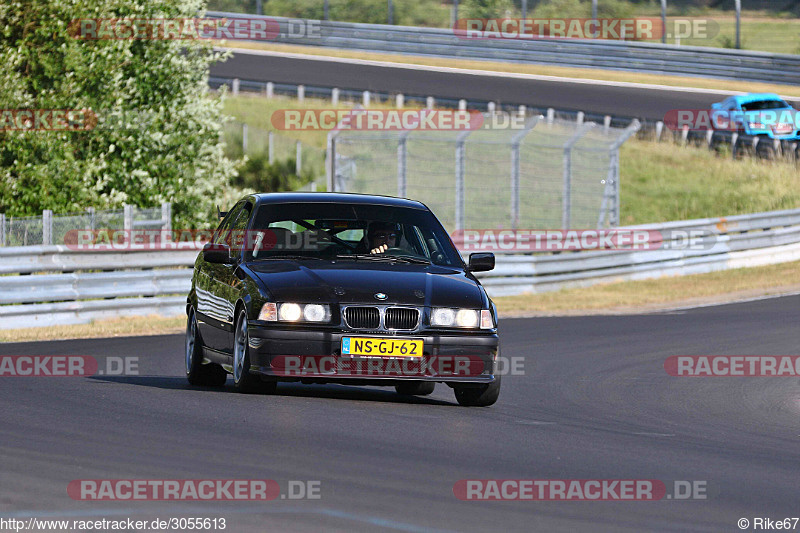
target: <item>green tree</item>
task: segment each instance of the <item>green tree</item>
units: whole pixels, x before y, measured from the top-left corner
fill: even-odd
[[[208,66],[223,57],[205,40],[84,40],[75,37],[72,25],[77,19],[128,18],[144,19],[195,17],[202,11],[202,0],[7,0],[0,5],[0,62],[5,68],[0,80],[0,109],[91,109],[100,121],[88,131],[0,131],[0,211],[19,216],[40,213],[43,208],[61,212],[82,210],[87,207],[110,208],[126,203],[148,206],[171,200],[177,224],[205,224],[215,205],[215,192],[226,185],[236,171],[236,163],[225,156],[220,138],[223,117],[221,99],[208,96]]]

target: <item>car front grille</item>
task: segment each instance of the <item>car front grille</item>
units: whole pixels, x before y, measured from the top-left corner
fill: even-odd
[[[387,329],[407,330],[411,330],[415,328],[419,319],[419,310],[414,308],[392,307],[386,309],[384,320]]]
[[[359,329],[378,329],[380,326],[380,314],[378,308],[374,307],[347,307],[344,312],[345,321],[350,328]]]

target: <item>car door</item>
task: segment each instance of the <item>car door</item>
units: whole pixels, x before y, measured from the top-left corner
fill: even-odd
[[[197,311],[198,324],[205,346],[218,351],[228,351],[231,337],[233,317],[233,309],[226,297],[227,293],[226,288],[227,281],[234,266],[213,263],[209,263],[201,259],[196,279]],[[229,244],[232,227],[244,208],[245,202],[240,202],[229,212],[215,232],[211,242]]]

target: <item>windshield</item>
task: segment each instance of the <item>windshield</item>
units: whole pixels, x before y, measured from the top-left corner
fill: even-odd
[[[754,111],[774,109],[783,109],[789,107],[787,103],[781,100],[763,100],[759,101],[755,101],[748,103],[742,105],[742,111]]]
[[[362,261],[392,261],[462,267],[463,264],[448,235],[433,214],[425,210],[377,205],[318,203],[295,203],[291,204],[265,204],[258,208],[249,232],[251,245],[245,251],[247,260],[264,260],[286,258],[302,260],[327,259]]]

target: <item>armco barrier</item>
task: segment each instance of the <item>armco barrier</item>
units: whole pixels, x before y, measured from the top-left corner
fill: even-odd
[[[625,41],[595,40],[567,40],[467,39],[457,36],[452,29],[427,28],[327,21],[313,21],[320,32],[316,35],[297,37],[289,30],[290,21],[301,20],[282,17],[263,17],[276,21],[280,27],[280,35],[270,42],[440,57],[554,65],[568,67],[613,69],[647,73],[687,75],[749,81],[800,84],[800,56],[718,48],[681,46]],[[256,18],[257,15],[220,12],[207,12],[208,18]]]
[[[156,314],[177,315],[184,313],[196,250],[175,251],[87,252],[71,250],[63,246],[0,248],[0,294],[0,329],[7,329],[80,323],[107,317]],[[682,232],[696,231],[703,235],[696,241],[704,245],[691,249],[659,249],[643,251],[585,251],[548,254],[498,253],[495,270],[480,274],[482,282],[492,296],[537,292],[592,285],[597,283],[699,273],[800,260],[800,209],[734,216],[642,225],[630,228],[657,231],[674,239]]]

